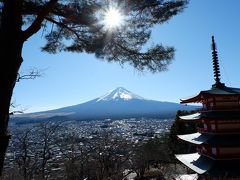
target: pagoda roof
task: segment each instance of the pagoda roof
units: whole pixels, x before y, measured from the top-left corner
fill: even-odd
[[[207,96],[213,96],[211,95],[217,96],[221,95],[222,96],[236,95],[240,95],[240,88],[236,88],[228,87],[224,85],[219,87],[217,85],[217,87],[213,85],[211,89],[209,90],[202,91],[198,94],[187,98],[180,99],[181,101],[181,103],[185,103],[200,102]]]
[[[203,93],[217,95],[240,95],[240,88],[235,88],[224,86],[220,87],[212,87],[212,89],[206,91],[202,91]]]
[[[240,161],[238,160],[213,160],[203,155],[201,155],[197,153],[193,153],[191,154],[185,154],[175,155],[177,159],[194,171],[199,174],[205,174],[210,176],[221,177],[239,177],[240,175],[240,165],[239,167]]]
[[[189,142],[193,144],[199,145],[204,143],[208,141],[207,140],[211,138],[212,135],[208,135],[199,133],[192,133],[194,134],[179,135],[177,137],[182,140],[185,141]]]
[[[240,120],[240,111],[208,111],[210,112],[205,112],[195,113],[190,115],[180,116],[178,117],[182,120],[188,120],[186,121],[195,120],[208,119],[217,120],[215,119],[220,120]]]
[[[207,172],[212,167],[213,161],[211,159],[197,153],[193,153],[191,154],[185,154],[175,155],[176,158],[191,169],[198,173],[199,174],[203,174]]]
[[[178,138],[184,141],[197,145],[206,144],[210,144],[211,146],[226,147],[233,147],[240,146],[240,136],[238,135],[218,135],[210,134],[192,133],[194,134],[178,135]]]
[[[182,120],[200,120],[202,117],[202,113],[195,113],[193,114],[181,116],[178,117]]]

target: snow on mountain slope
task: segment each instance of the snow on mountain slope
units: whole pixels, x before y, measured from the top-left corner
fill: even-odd
[[[109,101],[114,100],[116,101],[121,100],[125,100],[125,101],[133,99],[144,99],[144,98],[133,93],[122,87],[119,87],[111,91],[103,96],[96,99],[96,102],[101,101]]]
[[[65,120],[69,119],[74,120],[103,119],[108,118],[117,118],[140,117],[155,117],[162,118],[171,117],[171,118],[175,117],[177,110],[185,110],[189,111],[198,108],[195,106],[188,106],[182,105],[178,103],[166,102],[157,101],[144,99],[144,98],[133,93],[125,89],[126,88],[119,87],[100,97],[84,103],[80,104],[47,111],[43,112],[39,112],[28,114],[17,115],[12,117],[12,119],[16,118],[25,119],[30,119],[29,121],[40,119],[58,119]]]

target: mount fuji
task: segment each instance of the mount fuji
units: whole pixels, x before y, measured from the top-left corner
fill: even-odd
[[[27,114],[15,115],[10,118],[13,120],[35,121],[54,120],[83,120],[106,119],[128,118],[137,117],[144,117],[167,118],[171,118],[175,117],[177,110],[185,110],[190,111],[196,109],[197,106],[187,106],[176,103],[168,102],[164,102],[146,99],[140,96],[133,93],[122,87],[119,87],[100,97],[84,103],[80,104],[47,111],[41,112],[31,113]]]

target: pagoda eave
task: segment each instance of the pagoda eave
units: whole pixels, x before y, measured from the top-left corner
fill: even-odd
[[[199,94],[195,96],[193,96],[188,98],[180,99],[180,103],[182,104],[191,103],[200,103],[202,100],[201,95]]]
[[[206,145],[211,145],[214,147],[239,147],[240,145],[240,135],[224,135],[224,137],[221,133],[221,135],[207,134],[202,134],[198,132],[196,133],[181,135],[177,135],[177,136],[179,139],[192,144],[199,145],[205,144]]]
[[[205,101],[205,100],[209,98],[222,97],[232,97],[232,96],[240,98],[240,88],[232,88],[224,86],[225,87],[219,88],[214,88],[210,90],[201,91],[199,94],[189,97],[181,99],[180,98],[180,102],[181,104],[192,103],[201,103]]]
[[[206,121],[218,121],[223,122],[227,120],[229,122],[233,121],[240,122],[240,111],[236,110],[233,110],[229,111],[200,111],[196,113],[189,115],[179,116],[179,120],[184,121],[195,121],[199,120]]]
[[[213,160],[210,159],[197,153],[194,153],[190,154],[185,154],[175,155],[176,158],[181,162],[194,171],[199,174],[203,174],[207,172],[211,167],[213,163]]]
[[[188,142],[192,144],[199,145],[204,144],[202,143],[208,142],[206,141],[212,137],[211,135],[207,135],[199,133],[192,133],[194,134],[179,135],[177,137],[182,140],[186,142]]]
[[[191,121],[200,120],[201,118],[201,113],[196,113],[194,114],[182,116],[179,116],[179,119],[185,121]]]
[[[176,158],[185,165],[194,171],[199,174],[206,175],[212,177],[232,177],[230,178],[238,177],[239,179],[240,173],[240,168],[239,163],[240,165],[240,161],[239,159],[225,160],[213,160],[213,159],[203,155],[201,155],[198,153],[193,153],[191,154],[185,154],[175,155]]]

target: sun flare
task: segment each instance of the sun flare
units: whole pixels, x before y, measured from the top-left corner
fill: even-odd
[[[123,17],[119,10],[118,9],[110,8],[112,9],[107,10],[105,14],[104,20],[104,24],[109,28],[115,28],[121,26],[121,25],[123,21]]]

